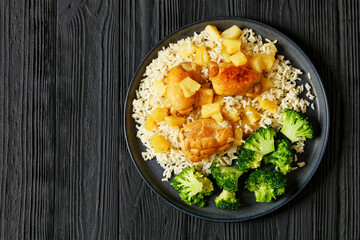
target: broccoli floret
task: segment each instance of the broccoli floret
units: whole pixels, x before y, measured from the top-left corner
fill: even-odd
[[[280,131],[288,138],[293,142],[295,142],[301,140],[306,140],[306,138],[311,139],[313,138],[313,129],[311,125],[307,119],[299,113],[294,110],[290,109],[286,109],[284,110],[283,121],[283,125],[281,130]]]
[[[223,210],[229,210],[238,209],[241,205],[233,192],[230,192],[224,189],[219,196],[216,197],[215,200],[216,207]]]
[[[241,171],[246,172],[250,169],[254,169],[260,167],[261,162],[262,158],[262,155],[254,151],[247,149],[243,148],[240,152],[238,156],[238,166]]]
[[[276,147],[275,151],[268,155],[264,156],[264,160],[265,164],[272,164],[278,167],[281,173],[285,175],[291,170],[291,162],[292,164],[294,158],[294,154],[291,148],[292,147],[291,143],[288,139],[282,138],[284,139],[277,140],[275,143]]]
[[[257,170],[251,173],[248,179],[246,180],[245,185],[246,188],[255,193],[256,201],[259,202],[271,202],[272,199],[276,199],[276,197],[281,195],[285,193],[286,182],[286,178],[283,174],[272,169],[267,169],[263,170]]]
[[[214,189],[211,180],[205,176],[201,173],[195,170],[195,166],[184,168],[181,173],[180,173],[174,177],[171,185],[177,190],[179,191],[179,195],[183,201],[189,205],[196,204],[200,207],[204,207],[207,201],[206,196],[211,195]]]
[[[245,172],[241,170],[236,166],[222,166],[215,163],[214,162],[211,166],[211,174],[214,178],[216,181],[217,185],[221,188],[226,190],[230,192],[237,192],[238,188],[238,180],[240,176]]]
[[[244,144],[243,148],[251,150],[261,154],[261,155],[265,155],[270,153],[274,151],[275,149],[274,142],[274,138],[276,134],[276,130],[270,127],[266,128],[260,128],[256,130],[246,139],[246,143]]]

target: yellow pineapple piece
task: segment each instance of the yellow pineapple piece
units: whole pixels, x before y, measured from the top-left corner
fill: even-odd
[[[170,142],[168,141],[164,138],[163,137],[156,134],[153,134],[150,138],[150,142],[156,153],[159,153],[168,150],[170,147]]]
[[[273,53],[277,53],[277,49],[274,43],[271,42],[271,43],[264,44],[269,47],[270,51]]]
[[[227,29],[221,33],[221,36],[224,38],[236,39],[239,38],[242,32],[242,31],[238,26],[234,25],[233,26]]]
[[[145,129],[151,131],[156,127],[157,127],[157,124],[155,120],[150,116],[148,116],[145,122]]]
[[[151,115],[152,119],[156,121],[157,123],[163,121],[166,116],[168,116],[168,109],[166,108],[157,108],[153,110],[150,115]]]
[[[213,101],[214,94],[214,90],[211,88],[200,88],[198,92],[198,97],[197,101],[196,106],[200,106],[212,103]]]
[[[229,63],[231,62],[230,57],[231,55],[226,52],[226,47],[224,46],[222,46],[221,50],[221,54],[223,57],[224,62]]]
[[[241,128],[244,134],[248,135],[252,133],[255,130],[260,128],[260,126],[258,122],[253,123],[245,116],[244,116],[241,121]],[[245,125],[247,125],[252,129],[250,130],[247,128],[245,128]]]
[[[260,73],[264,70],[265,67],[263,62],[260,56],[258,55],[254,55],[250,60],[250,65],[252,69]]]
[[[207,104],[202,106],[201,111],[202,117],[205,118],[210,117],[215,114],[220,112],[221,105],[218,103],[210,103],[212,104]]]
[[[187,58],[192,55],[196,52],[197,48],[193,43],[189,43],[187,44],[181,45],[176,51],[180,56],[181,57],[185,59],[186,58]]]
[[[219,123],[223,121],[223,117],[221,113],[219,112],[217,113],[216,113],[211,116],[215,121],[219,122]]]
[[[258,72],[263,72],[261,71],[266,70],[267,71],[271,69],[275,60],[275,54],[273,53],[269,54],[259,53],[260,54],[255,54],[250,60],[250,64],[253,69]]]
[[[238,39],[231,39],[225,38],[222,43],[223,45],[224,47],[225,45],[226,51],[229,55],[230,53],[230,55],[240,51],[242,41]]]
[[[266,91],[273,87],[274,85],[273,81],[270,80],[270,79],[262,77],[260,80],[262,86],[262,90],[265,91]]]
[[[264,65],[264,70],[268,71],[269,70],[271,69],[275,60],[275,54],[273,53],[271,54],[260,54],[260,56]]]
[[[197,49],[194,59],[194,62],[199,65],[204,66],[206,66],[209,62],[209,57],[205,47],[203,46],[199,46]]]
[[[174,127],[179,127],[184,124],[186,120],[182,117],[172,116],[167,116],[166,118],[165,116],[165,121],[169,126]]]
[[[257,97],[259,105],[259,106],[262,110],[266,110],[274,114],[277,113],[278,105],[277,107],[277,102],[274,100],[263,99],[263,95],[262,94]]]
[[[164,96],[166,91],[166,86],[162,81],[157,79],[158,80],[153,81],[155,82],[153,83],[157,93],[158,93],[159,96]]]
[[[202,85],[197,82],[189,77],[185,77],[179,84],[180,88],[182,89],[185,97],[191,97],[193,95],[200,89],[201,86]]]
[[[240,114],[234,109],[235,110],[230,110],[224,111],[224,114],[226,118],[233,122],[236,122],[240,120]]]
[[[216,26],[209,25],[208,24],[205,28],[206,33],[208,34],[210,39],[214,41],[218,41],[221,37],[221,36]]]
[[[246,64],[247,62],[247,57],[240,51],[234,54],[229,57],[230,61],[236,66],[242,66]]]
[[[243,132],[241,128],[236,128],[234,132],[234,138],[233,145],[237,146],[241,146],[243,144],[241,140],[243,140]]]
[[[251,106],[250,105],[248,106],[243,110],[245,115],[250,121],[252,123],[254,123],[260,120],[261,118],[261,114],[255,109]]]

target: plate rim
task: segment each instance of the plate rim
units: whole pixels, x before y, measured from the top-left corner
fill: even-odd
[[[278,30],[262,22],[252,19],[237,17],[215,17],[213,18],[209,18],[198,20],[180,27],[168,34],[153,46],[142,59],[133,75],[128,87],[125,99],[125,103],[123,120],[124,136],[129,155],[138,172],[143,180],[157,196],[164,200],[166,203],[182,212],[201,219],[217,222],[237,222],[250,220],[264,216],[281,208],[288,204],[292,200],[304,189],[312,178],[319,166],[323,158],[327,146],[329,134],[330,122],[330,116],[326,92],[320,76],[313,63],[302,49],[289,37]],[[158,192],[145,178],[133,156],[128,139],[127,120],[126,114],[128,107],[128,99],[131,88],[133,85],[136,75],[150,54],[152,54],[155,49],[169,38],[179,32],[185,29],[198,24],[211,21],[220,21],[223,20],[237,20],[245,23],[247,22],[255,24],[268,29],[284,38],[294,47],[300,52],[312,69],[319,81],[320,90],[323,94],[325,119],[326,127],[321,129],[324,133],[324,141],[318,159],[304,183],[297,189],[297,191],[286,199],[280,204],[263,212],[250,216],[240,218],[226,219],[207,217],[187,211],[177,206]]]

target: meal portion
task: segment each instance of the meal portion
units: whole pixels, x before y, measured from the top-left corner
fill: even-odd
[[[157,57],[147,68],[133,104],[133,117],[137,124],[137,135],[147,149],[142,154],[145,160],[155,159],[164,170],[164,181],[168,181],[175,174],[172,184],[179,192],[181,198],[188,204],[197,204],[201,207],[205,205],[207,196],[211,195],[214,189],[212,182],[207,176],[210,174],[222,192],[215,201],[217,207],[226,210],[239,208],[240,204],[236,197],[238,179],[244,173],[254,168],[245,184],[246,188],[255,193],[258,202],[268,202],[284,193],[286,184],[285,175],[292,170],[304,166],[306,162],[298,162],[295,152],[300,153],[304,151],[304,143],[307,138],[312,138],[312,129],[310,123],[303,116],[311,102],[298,97],[304,90],[304,86],[307,91],[306,95],[310,100],[314,99],[309,85],[296,84],[302,71],[293,67],[290,62],[277,53],[276,42],[258,36],[250,29],[241,29],[235,25],[221,32],[214,26],[208,25],[204,31],[170,45],[159,52]],[[275,165],[274,169],[259,169],[261,163]],[[232,166],[234,159],[238,159],[236,166]]]

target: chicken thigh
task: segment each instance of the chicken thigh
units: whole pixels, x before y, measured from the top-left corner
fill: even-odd
[[[245,67],[239,66],[237,67],[231,64],[224,63],[220,63],[219,66],[213,66],[213,69],[210,70],[209,78],[212,83],[214,91],[218,95],[244,95],[249,92],[253,92],[255,90],[252,88],[258,88],[262,84],[257,84],[260,80],[261,75],[257,72],[252,70]],[[257,91],[259,91],[258,89],[254,89]]]
[[[169,71],[167,78],[166,100],[171,106],[171,112],[174,114],[184,115],[192,111],[194,104],[196,100],[196,94],[189,97],[185,97],[183,91],[178,84],[187,77],[189,77],[199,83],[201,79],[201,68],[197,64],[188,62],[184,62],[174,67]]]
[[[231,142],[233,139],[233,130],[230,124],[224,127],[219,124],[214,120],[210,118],[196,120],[188,124],[181,129],[180,134],[181,147],[188,159],[193,162],[197,162],[212,155],[214,153],[222,151],[227,149],[231,146]]]

